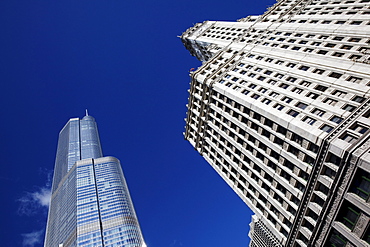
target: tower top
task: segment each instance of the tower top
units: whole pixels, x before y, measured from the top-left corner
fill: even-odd
[[[86,114],[85,115],[85,116],[89,116],[88,111],[88,109],[85,109]]]

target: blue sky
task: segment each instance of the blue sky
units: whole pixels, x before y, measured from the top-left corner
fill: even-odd
[[[2,222],[0,240],[1,246],[42,246],[46,222],[48,190],[50,186],[59,131],[71,117],[83,117],[86,107],[98,123],[104,154],[118,157],[121,161],[146,242],[151,247],[247,246],[250,217],[250,210],[191,146],[183,137],[189,80],[188,72],[190,68],[200,66],[200,62],[190,55],[177,36],[195,23],[207,20],[235,20],[253,14],[262,14],[268,6],[274,4],[274,0],[246,1],[238,0],[138,1],[108,0],[104,1],[2,0],[0,4],[1,33],[0,40],[0,113],[2,117],[0,137],[1,170],[0,177],[0,192],[3,199],[0,208]]]

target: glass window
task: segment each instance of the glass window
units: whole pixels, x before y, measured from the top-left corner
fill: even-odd
[[[345,201],[342,206],[337,218],[337,220],[345,225],[350,229],[352,230],[354,227],[358,218],[360,215],[360,211],[357,207],[346,201]]]
[[[347,239],[344,236],[334,229],[333,229],[330,235],[329,235],[327,243],[326,242],[325,246],[336,247],[345,247],[347,243]]]
[[[314,119],[309,117],[305,117],[302,121],[310,125],[312,125],[317,121]]]
[[[356,107],[352,105],[346,104],[348,105],[346,105],[342,108],[347,111],[352,112]]]
[[[334,116],[329,120],[338,124],[343,120],[343,118],[336,116]]]
[[[356,96],[351,100],[359,103],[362,103],[365,99],[365,98],[358,96]]]
[[[351,185],[350,190],[352,192],[356,194],[362,198],[366,200],[369,198],[370,192],[370,174],[367,172],[361,169],[358,169]]]
[[[325,111],[315,108],[312,112],[312,113],[321,117],[322,116],[325,114]]]
[[[328,125],[325,125],[321,127],[321,130],[328,133],[332,131],[333,129],[334,128]]]
[[[274,104],[274,108],[275,108],[280,111],[284,108],[284,106],[280,104],[276,104],[275,106]]]
[[[301,102],[300,102],[296,104],[296,108],[297,107],[304,110],[308,105]]]
[[[297,111],[293,110],[290,110],[286,113],[289,115],[295,117],[299,114]]]

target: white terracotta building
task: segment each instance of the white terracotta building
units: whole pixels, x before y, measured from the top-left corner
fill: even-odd
[[[303,246],[370,246],[370,206],[369,202],[370,184],[370,77],[370,0],[281,0],[260,16],[249,16],[234,22],[207,21],[197,24],[182,34],[182,42],[192,55],[203,61],[203,65],[191,74],[191,83],[186,122],[185,137],[254,212],[249,235],[252,240],[250,246]]]

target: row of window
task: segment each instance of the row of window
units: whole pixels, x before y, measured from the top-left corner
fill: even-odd
[[[208,144],[204,154],[210,158],[213,162],[225,175],[229,179],[242,191],[246,198],[250,200],[263,212],[273,212],[278,219],[280,213],[274,206],[270,206],[269,210],[266,210],[266,206],[267,200],[261,193],[257,193],[256,187],[251,184],[245,182],[247,181],[241,173],[239,176],[239,172],[229,164],[226,160],[222,159],[220,153],[224,152],[225,154],[226,149],[219,145],[218,146],[221,150],[216,150]],[[273,178],[266,173],[262,172],[262,169],[258,165],[254,163],[248,158],[245,155],[243,159],[248,163],[239,162],[234,159],[233,161],[237,163],[241,169],[263,189],[269,194],[272,188],[272,184]],[[276,193],[274,195],[274,199],[281,204],[282,208],[284,199]],[[286,191],[285,187],[278,184],[279,185],[275,188],[280,191],[285,198]],[[294,216],[296,212],[295,209],[287,203],[289,205],[287,208],[287,212],[289,212]],[[299,203],[299,199],[294,196],[293,195],[290,201],[295,203],[297,206]],[[283,223],[290,227],[292,226],[289,221],[285,217]],[[278,223],[271,215],[268,219],[274,224]],[[219,143],[213,137],[214,143]],[[262,202],[262,203],[257,202],[256,198]],[[237,176],[240,179],[236,179]],[[249,185],[246,188],[245,185]]]

